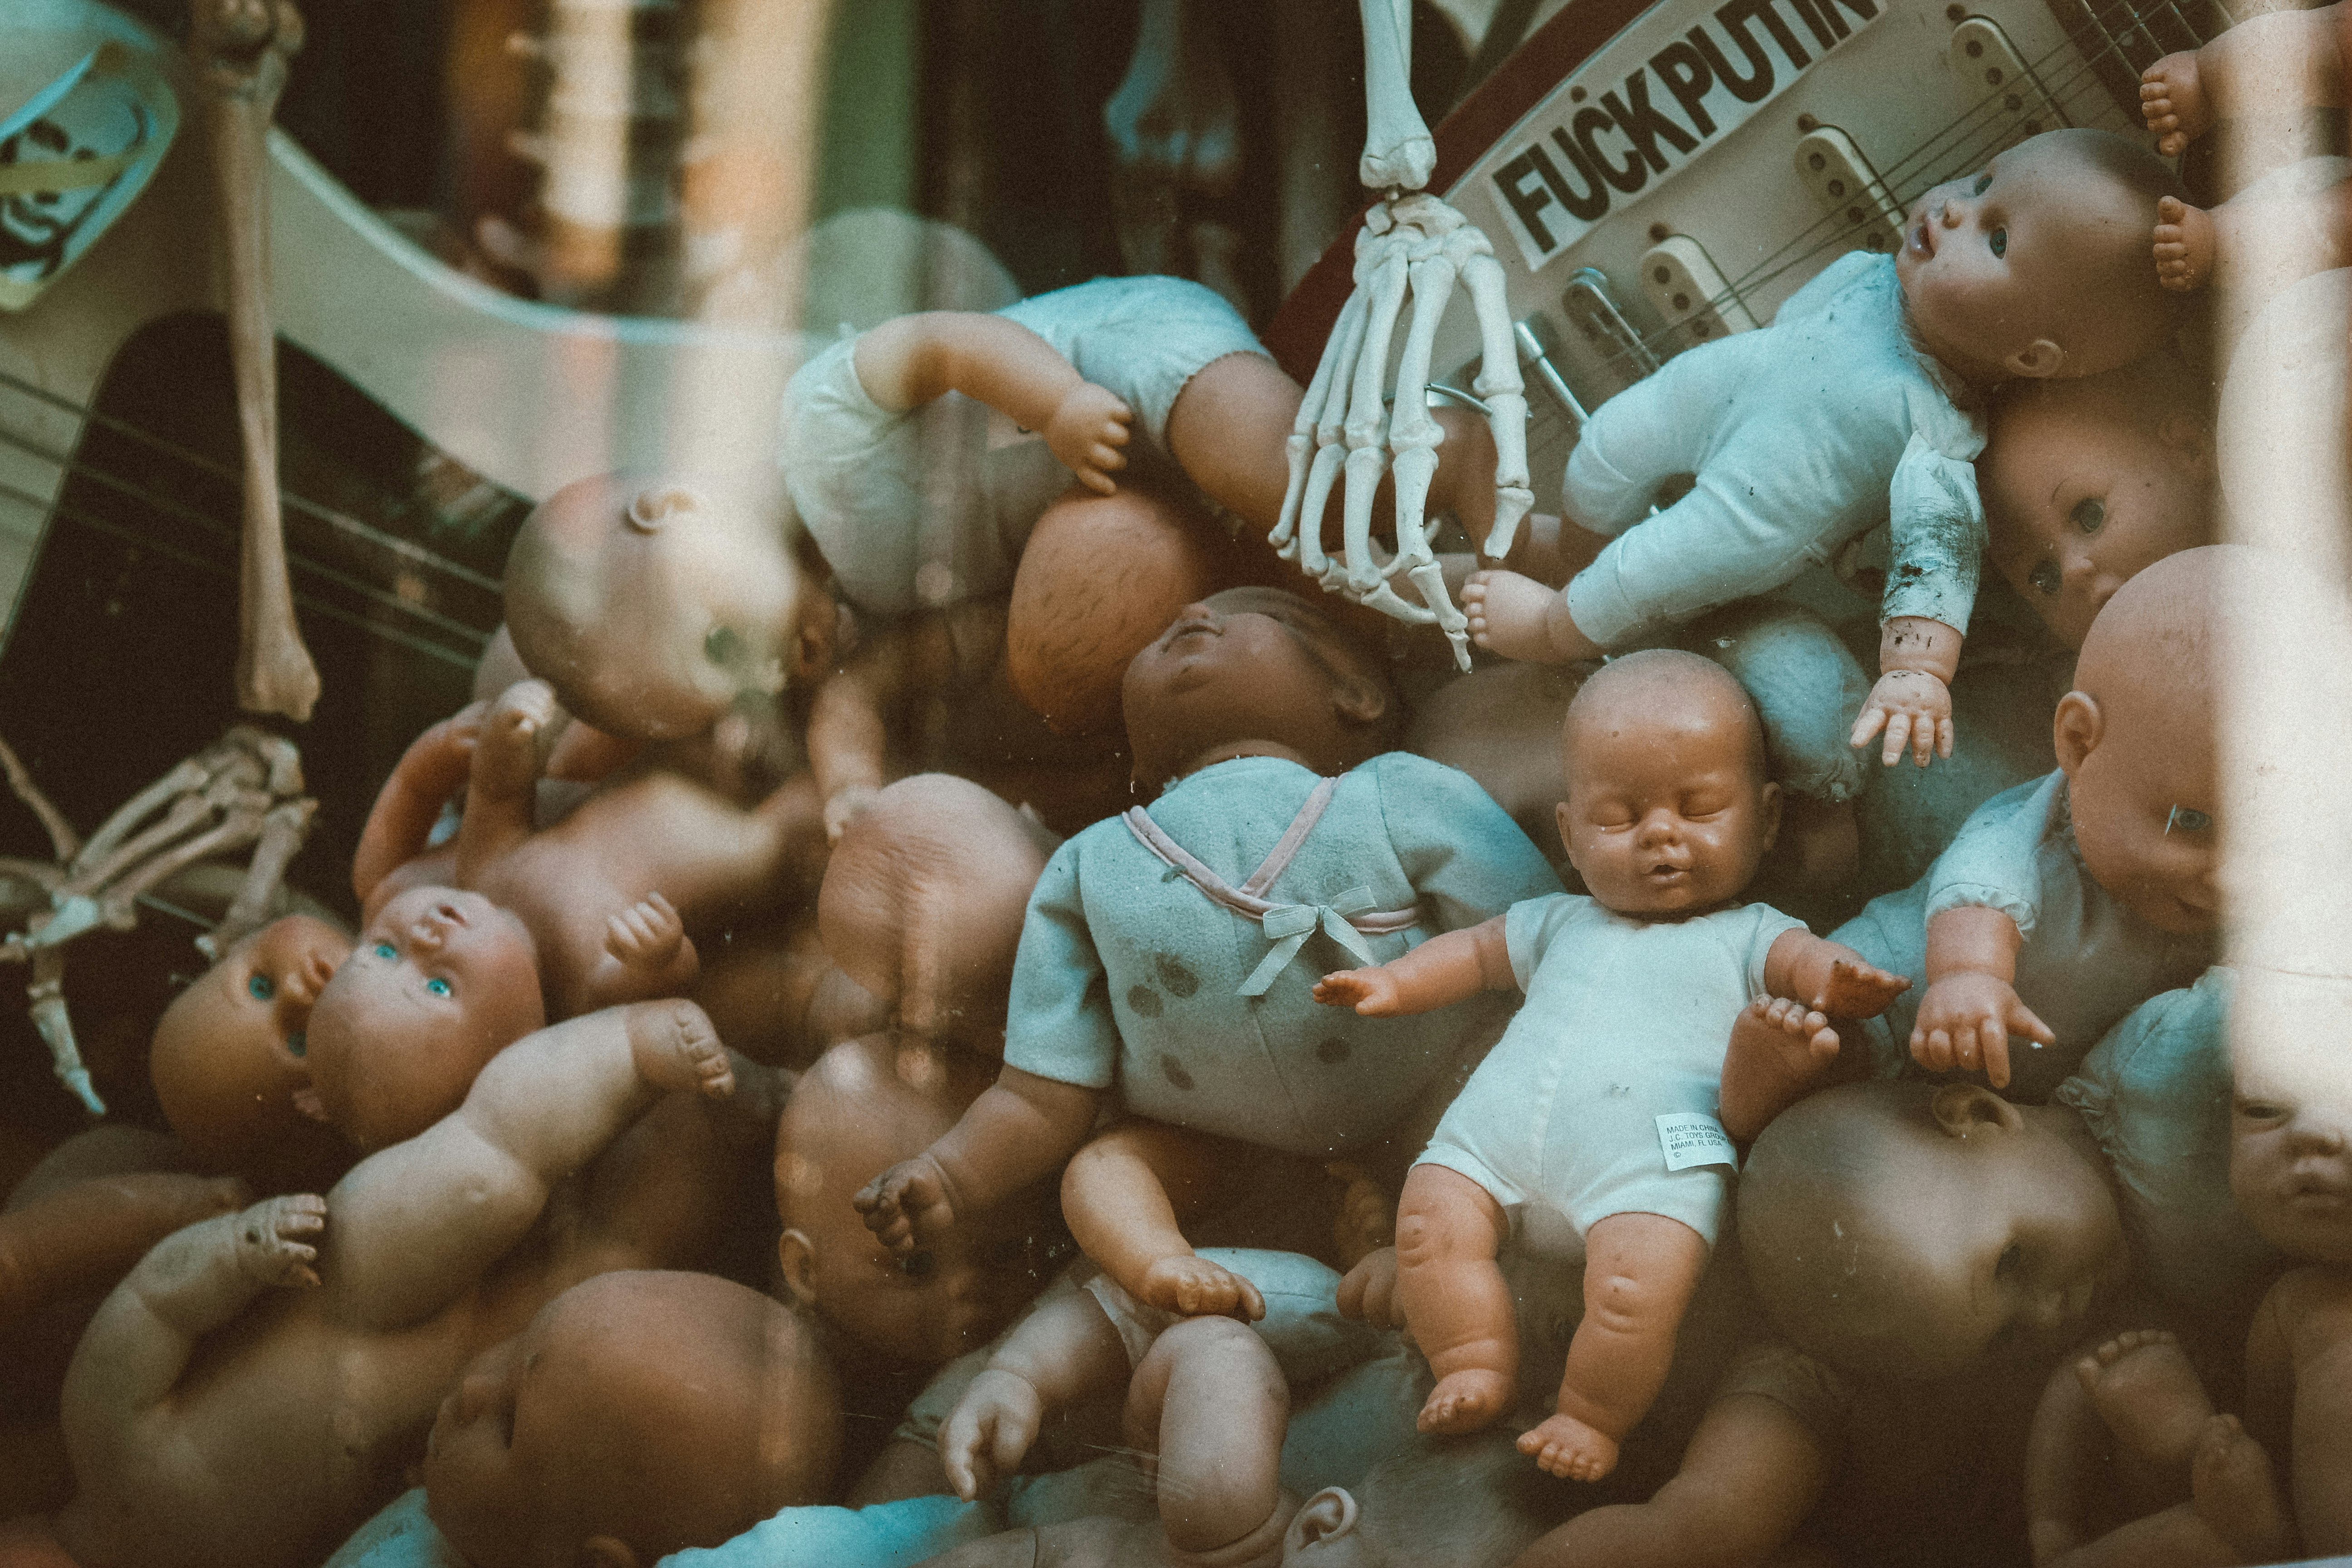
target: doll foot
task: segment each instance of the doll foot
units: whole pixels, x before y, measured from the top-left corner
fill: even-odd
[[[235,1241],[239,1267],[247,1277],[268,1286],[290,1288],[318,1286],[316,1238],[325,1230],[328,1205],[322,1196],[306,1194],[270,1198],[245,1211],[235,1222]]]
[[[1564,656],[1553,648],[1548,628],[1550,609],[1559,592],[1516,573],[1497,570],[1473,572],[1463,590],[1463,605],[1472,639],[1479,646],[1507,658],[1527,662],[1559,663]]]
[[[2141,110],[2147,130],[2158,137],[2158,151],[2167,157],[2178,156],[2189,142],[2210,129],[2211,115],[2203,95],[2196,52],[2186,51],[2166,56],[2144,71],[2140,89]]]
[[[2212,272],[2218,249],[2215,221],[2210,213],[2168,195],[2159,199],[2158,223],[2153,231],[2152,249],[2160,283],[2168,289],[2185,293],[2202,288]]]
[[[472,761],[471,788],[506,796],[533,790],[540,773],[539,738],[553,726],[556,706],[551,688],[544,680],[531,679],[516,683],[500,695],[484,718]]]
[[[1148,1268],[1136,1295],[1148,1305],[1186,1317],[1231,1316],[1255,1322],[1265,1315],[1263,1298],[1253,1283],[1213,1262],[1189,1254],[1159,1258]]]
[[[704,1010],[689,1001],[671,1000],[632,1006],[627,1025],[634,1062],[644,1082],[664,1090],[691,1090],[710,1099],[725,1099],[733,1092],[735,1079],[730,1057]]]
[[[1542,1469],[1562,1479],[1588,1481],[1601,1480],[1614,1469],[1619,1457],[1619,1441],[1569,1415],[1556,1414],[1517,1438],[1518,1450],[1534,1458]]]
[[[1499,1373],[1484,1369],[1468,1369],[1449,1373],[1440,1380],[1425,1402],[1416,1423],[1420,1431],[1443,1435],[1461,1435],[1482,1429],[1503,1411],[1511,1394],[1511,1383]]]
[[[2196,1446],[2190,1469],[2193,1505],[2200,1518],[2238,1553],[2239,1562],[2273,1563],[2296,1554],[2294,1528],[2281,1500],[2269,1458],[2259,1443],[2243,1432],[2236,1416],[2217,1414],[2207,1422]]]
[[[2115,1337],[2076,1363],[2076,1377],[2122,1447],[2176,1479],[2197,1447],[2213,1412],[2199,1377],[2172,1333],[2161,1331],[2131,1331]]]

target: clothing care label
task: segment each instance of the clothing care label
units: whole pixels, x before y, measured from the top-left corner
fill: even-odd
[[[1717,1119],[1704,1113],[1685,1113],[1657,1114],[1655,1121],[1667,1170],[1674,1171],[1711,1164],[1738,1165],[1733,1143]]]

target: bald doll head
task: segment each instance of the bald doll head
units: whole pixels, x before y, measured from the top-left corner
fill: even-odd
[[[1050,1181],[957,1226],[933,1244],[905,1257],[893,1255],[864,1224],[851,1195],[887,1167],[927,1149],[995,1079],[994,1062],[893,1032],[835,1045],[799,1081],[779,1123],[775,1173],[782,1271],[786,1291],[851,1341],[887,1360],[934,1366],[989,1342],[1043,1285],[1061,1237]]]
[[[474,1568],[632,1568],[683,1548],[718,1546],[785,1507],[824,1501],[829,1490],[842,1423],[835,1372],[804,1321],[772,1299],[714,1275],[619,1271],[598,1276],[559,1295],[517,1336],[478,1356],[440,1406],[423,1471],[432,1519]]]
[[[1760,722],[1743,688],[1722,668],[1698,655],[1654,649],[1612,660],[1589,679],[1570,704],[1563,727],[1563,763],[1570,791],[1557,812],[1569,858],[1599,903],[1617,912],[1663,920],[1700,913],[1734,897],[1746,887],[1778,829],[1780,795],[1767,774]]]
[[[2224,571],[2249,564],[2246,551],[2210,545],[2169,555],[2139,572],[2114,594],[2092,624],[2077,663],[2074,689],[2060,701],[2054,722],[2054,747],[2068,781],[2073,826],[2085,868],[2102,887],[2158,930],[2185,933],[2210,930],[2220,916],[2214,878],[2218,861],[2219,784],[2216,738],[2217,643]]]
[[[819,902],[819,924],[826,950],[843,972],[891,1010],[900,1028],[915,1036],[1000,1055],[1013,959],[1028,899],[1057,840],[1049,831],[977,784],[946,774],[924,774],[891,784],[849,824],[828,863]]]

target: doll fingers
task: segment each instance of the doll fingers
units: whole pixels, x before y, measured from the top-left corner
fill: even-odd
[[[1909,748],[1915,766],[1924,768],[1929,765],[1935,751],[1937,731],[1936,722],[1930,718],[1922,714],[1913,720]]]
[[[1913,725],[1911,716],[1906,712],[1896,710],[1889,713],[1886,721],[1881,754],[1883,766],[1892,767],[1897,764],[1909,740]]]
[[[1953,720],[1948,715],[1938,718],[1936,724],[1936,747],[1938,757],[1948,760],[1953,753],[1955,740],[1955,731]]]
[[[1882,706],[1873,702],[1866,705],[1858,716],[1849,740],[1849,746],[1858,748],[1866,744],[1889,721],[1889,711]]]

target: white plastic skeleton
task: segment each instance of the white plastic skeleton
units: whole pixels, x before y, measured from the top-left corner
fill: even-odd
[[[1435,147],[1409,92],[1410,0],[1359,0],[1365,37],[1369,132],[1359,179],[1385,198],[1367,214],[1355,245],[1354,288],[1332,331],[1287,443],[1288,483],[1272,544],[1322,586],[1412,624],[1434,624],[1446,634],[1461,668],[1469,668],[1467,620],[1450,600],[1427,536],[1423,511],[1443,433],[1427,410],[1430,361],[1436,331],[1458,280],[1468,290],[1476,311],[1484,354],[1472,388],[1482,401],[1496,447],[1496,518],[1483,550],[1491,558],[1506,552],[1532,502],[1526,450],[1527,409],[1500,268],[1488,239],[1459,212],[1422,188],[1435,167]],[[1393,459],[1396,552],[1384,558],[1370,537],[1374,490]],[[1342,556],[1334,560],[1323,548],[1320,524],[1331,488],[1344,466]],[[1393,332],[1408,296],[1413,305],[1390,406],[1383,387]],[[1423,600],[1416,605],[1390,585],[1402,573]]]

